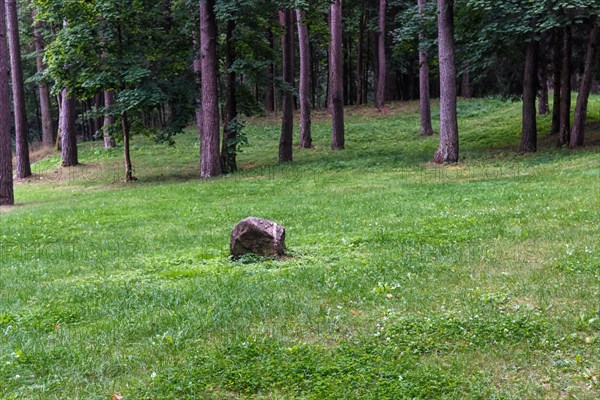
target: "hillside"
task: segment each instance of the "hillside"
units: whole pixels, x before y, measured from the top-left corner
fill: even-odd
[[[277,166],[278,116],[250,119],[246,128],[249,144],[239,156],[240,173],[207,181],[198,180],[198,134],[192,130],[175,137],[175,146],[156,145],[140,135],[133,138],[132,155],[137,183],[122,183],[121,150],[88,143],[81,146],[81,167],[62,169],[57,155],[34,164],[34,178],[16,184],[16,207],[0,210],[0,397],[7,399],[106,399],[115,393],[126,399],[257,398],[359,399],[442,398],[597,398],[600,388],[600,247],[598,239],[600,232],[600,95],[590,97],[587,148],[580,150],[556,149],[555,138],[546,137],[551,117],[539,117],[540,150],[535,155],[517,156],[521,104],[495,99],[460,100],[458,117],[461,136],[461,164],[443,168],[429,164],[439,139],[418,137],[419,119],[416,103],[394,103],[385,116],[366,107],[348,109],[345,152],[329,151],[330,120],[322,114],[313,122],[315,150],[294,149],[294,163]],[[247,258],[235,263],[228,259],[229,232],[237,221],[251,215],[275,220],[286,228],[289,256],[279,261]]]

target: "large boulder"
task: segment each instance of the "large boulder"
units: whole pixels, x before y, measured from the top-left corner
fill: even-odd
[[[254,217],[249,217],[239,222],[234,228],[231,235],[230,246],[231,255],[234,259],[238,259],[245,254],[251,253],[265,257],[269,257],[273,256],[278,257],[283,256],[285,251],[285,228],[272,221]]]

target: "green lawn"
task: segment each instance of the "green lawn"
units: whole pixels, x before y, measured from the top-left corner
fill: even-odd
[[[0,210],[0,399],[110,399],[116,393],[126,399],[252,398],[257,399],[549,398],[595,399],[600,396],[600,170],[598,147],[600,136],[600,96],[592,96],[589,108],[589,146],[583,150],[555,149],[554,138],[546,138],[551,118],[539,117],[541,149],[536,155],[517,156],[520,127],[520,104],[495,99],[460,101],[461,164],[440,168],[429,165],[439,138],[419,138],[417,104],[394,104],[386,116],[364,108],[348,109],[345,152],[329,151],[330,122],[321,114],[313,124],[316,149],[295,151],[295,163],[277,166],[278,117],[249,120],[246,130],[250,143],[239,157],[241,173],[208,181],[199,181],[197,133],[190,131],[176,137],[176,146],[166,147],[135,137],[132,154],[138,183],[121,183],[121,149],[106,151],[97,144],[81,145],[82,167],[60,170],[56,155],[35,164],[36,178],[16,185],[17,207]],[[248,215],[268,218],[285,225],[290,256],[283,260],[228,260],[229,234],[235,223]]]

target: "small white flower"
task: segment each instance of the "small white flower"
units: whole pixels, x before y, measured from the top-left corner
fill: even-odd
[[[19,379],[20,377],[20,376],[18,373],[16,376],[15,374],[15,379]]]
[[[152,372],[151,377],[153,379],[155,379],[157,375],[156,372]]]

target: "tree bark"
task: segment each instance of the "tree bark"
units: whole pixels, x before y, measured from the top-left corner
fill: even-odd
[[[433,135],[431,119],[430,94],[429,85],[429,76],[428,59],[426,50],[420,47],[419,54],[419,79],[420,101],[421,136],[429,136]],[[426,0],[418,0],[418,9],[420,18],[423,18],[425,12]],[[422,30],[419,34],[419,41],[421,47],[425,39]]]
[[[331,19],[330,31],[331,35],[331,48],[329,74],[330,91],[331,95],[332,123],[332,150],[339,150],[344,149],[345,143],[344,125],[343,90],[343,59],[342,36],[342,4],[341,0],[335,0],[331,5],[330,13]]]
[[[103,132],[103,136],[104,148],[114,148],[116,145],[115,139],[112,138],[110,134],[110,127],[115,124],[115,118],[113,112],[108,112],[104,115]],[[104,104],[105,108],[109,108],[114,106],[115,99],[114,92],[110,91],[104,91]]]
[[[540,66],[538,76],[539,89],[537,94],[538,100],[538,113],[541,115],[547,115],[549,112],[549,104],[547,74],[547,69]]]
[[[200,174],[201,178],[208,178],[217,176],[221,174],[221,169],[219,153],[220,136],[219,127],[218,88],[218,73],[217,64],[218,62],[216,50],[217,46],[217,23],[214,9],[215,5],[215,0],[200,0],[201,61],[202,83],[202,105],[204,112],[204,117],[202,122],[201,159],[201,169]]]
[[[202,126],[203,116],[201,87],[202,87],[201,59],[200,38],[194,33],[194,44],[193,42],[194,49],[193,70],[195,82],[196,82],[198,90],[198,96],[196,99],[195,116],[195,120],[199,135],[200,138],[202,138]]]
[[[600,30],[596,22],[591,31],[586,56],[584,70],[580,86],[575,109],[573,129],[571,135],[569,147],[572,148],[579,147],[584,145],[584,138],[588,100],[592,85],[592,72],[594,65],[595,54],[599,43]]]
[[[40,110],[42,138],[42,143],[44,147],[52,147],[55,143],[55,138],[53,126],[51,106],[50,97],[50,93],[47,84],[43,81],[38,82],[38,89],[40,101]],[[36,68],[39,75],[46,69],[43,63],[43,57],[44,47],[42,35],[40,34],[41,23],[37,22],[34,26],[33,31],[34,42],[36,54]],[[32,16],[35,20],[35,12],[32,8]]]
[[[561,146],[569,143],[570,137],[570,124],[571,102],[571,68],[572,46],[572,37],[571,26],[564,27],[563,46],[563,53],[561,69],[561,85],[560,89],[561,93],[560,110],[560,117],[559,138],[558,145]]]
[[[536,113],[536,84],[537,66],[539,42],[532,38],[526,47],[523,87],[522,125],[522,131],[521,142],[519,152],[521,153],[537,151],[537,136]]]
[[[379,0],[379,6],[378,25],[379,29],[378,36],[378,71],[377,86],[375,104],[379,110],[383,110],[385,106],[385,94],[387,70],[386,67],[385,40],[385,22],[386,0]]]
[[[69,167],[78,165],[77,140],[75,126],[75,102],[69,93],[68,89],[62,89],[61,98],[62,105],[61,106],[59,118],[59,125],[61,144],[62,166],[65,167]]]
[[[552,127],[551,128],[550,134],[558,134],[560,129],[560,115],[561,93],[561,76],[562,40],[562,29],[558,28],[555,28],[553,36],[552,66],[553,72],[553,81],[552,79],[553,92]]]
[[[129,124],[126,112],[121,113],[121,119],[123,139],[124,154],[125,170],[125,182],[130,182],[138,179],[133,176],[133,169],[130,154],[130,133]]]
[[[10,119],[11,115],[10,108],[9,67],[8,63],[9,53],[7,46],[6,36],[7,30],[5,8],[5,1],[2,0],[0,12],[0,206],[10,205],[14,205],[13,171],[12,160],[11,127],[11,123]]]
[[[299,46],[300,56],[300,80],[299,84],[300,110],[300,148],[312,148],[311,123],[310,84],[310,56],[308,28],[305,22],[304,10],[296,9],[296,13],[298,29]]]
[[[467,99],[472,98],[472,93],[470,85],[470,75],[468,71],[466,71],[462,74],[461,79],[461,97],[462,97]]]
[[[225,116],[225,120],[224,124],[221,154],[221,166],[223,173],[231,173],[237,171],[236,154],[236,147],[235,143],[236,135],[236,128],[231,124],[237,117],[236,84],[236,74],[232,69],[235,58],[235,50],[233,40],[233,35],[236,25],[234,20],[229,20],[227,24],[226,37],[226,62],[227,74]]]
[[[268,82],[268,86],[265,93],[265,110],[268,112],[274,112],[276,108],[275,105],[275,90],[274,86],[275,72],[275,67],[273,62],[271,62],[268,67],[267,74]],[[272,30],[268,28],[267,33],[267,38],[271,51],[274,56],[274,36]]]
[[[280,24],[284,33],[281,39],[282,55],[282,69],[283,81],[286,86],[283,93],[282,120],[281,136],[279,146],[279,162],[284,163],[293,161],[293,119],[294,105],[292,88],[294,75],[293,66],[293,37],[294,33],[293,20],[293,11],[290,9],[279,11]]]
[[[17,5],[16,0],[6,0],[6,12],[11,68],[14,119],[16,142],[16,169],[15,174],[17,178],[21,179],[31,176],[31,171],[29,153],[28,132],[24,90],[23,70],[22,65],[18,21]]]
[[[356,97],[355,104],[359,105],[363,104],[365,100],[364,85],[363,81],[364,47],[364,40],[366,25],[365,0],[361,0],[361,11],[359,25],[359,31],[357,51],[357,60],[355,81],[356,89]]]
[[[440,78],[440,142],[439,147],[434,157],[434,163],[456,163],[459,159],[459,142],[457,116],[456,77],[454,47],[454,41],[453,10],[454,4],[453,0],[438,0],[438,46]]]

